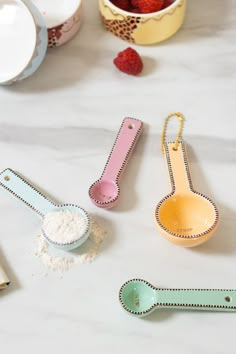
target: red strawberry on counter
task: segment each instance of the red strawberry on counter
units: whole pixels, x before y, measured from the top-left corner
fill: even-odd
[[[141,58],[137,52],[133,49],[129,47],[128,48],[117,54],[119,55],[115,58],[113,62],[116,67],[121,71],[127,74],[132,75],[137,75],[141,73],[143,68],[143,63]]]

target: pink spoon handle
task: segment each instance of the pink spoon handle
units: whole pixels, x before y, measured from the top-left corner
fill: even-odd
[[[131,155],[142,130],[143,124],[140,120],[135,119],[131,118],[125,118],[123,121],[110,155],[107,162],[101,178],[109,181],[118,182],[122,172],[123,172],[129,159]]]

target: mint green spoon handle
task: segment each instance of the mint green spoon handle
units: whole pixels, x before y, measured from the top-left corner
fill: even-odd
[[[203,310],[225,311],[229,311],[236,310],[236,290],[223,290],[187,289],[156,289],[156,305],[161,307],[170,308],[194,309]]]

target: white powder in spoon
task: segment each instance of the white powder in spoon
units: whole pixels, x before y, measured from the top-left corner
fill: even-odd
[[[74,250],[69,252],[58,250],[48,244],[43,235],[37,236],[35,244],[35,256],[39,258],[43,265],[49,270],[60,272],[68,271],[72,267],[80,263],[90,263],[96,259],[99,254],[101,246],[106,236],[106,232],[102,226],[96,221],[92,217],[91,222],[91,232],[89,237],[85,244]]]
[[[42,227],[44,232],[48,239],[55,243],[63,245],[65,244],[72,243],[78,240],[83,237],[86,231],[88,224],[87,218],[83,217],[80,213],[68,210],[62,211],[55,211],[47,213],[44,218]]]

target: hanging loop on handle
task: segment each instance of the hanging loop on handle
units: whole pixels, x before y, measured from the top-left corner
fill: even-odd
[[[182,134],[184,122],[184,117],[182,113],[178,112],[173,112],[175,113],[170,113],[165,119],[162,132],[161,145],[161,150],[163,155],[164,153],[164,147],[166,135],[167,127],[168,123],[170,118],[175,117],[177,117],[179,120],[179,128],[176,136],[174,148],[172,148],[176,151],[178,150],[179,142],[180,138]]]

